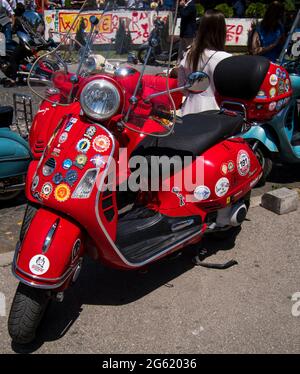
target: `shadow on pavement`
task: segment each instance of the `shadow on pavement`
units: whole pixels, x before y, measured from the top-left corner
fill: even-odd
[[[190,270],[195,266],[192,260],[197,253],[200,244],[187,247],[181,254],[176,254],[151,265],[146,270],[132,271],[123,271],[105,268],[98,263],[88,258],[85,259],[84,265],[82,271],[76,284],[65,293],[64,303],[52,302],[45,315],[38,332],[36,341],[31,344],[24,346],[20,346],[12,343],[12,349],[18,353],[32,353],[39,349],[45,342],[58,340],[64,336],[80,315],[83,309],[84,305],[95,305],[99,306],[97,313],[99,313],[99,321],[101,321],[101,306],[109,305],[114,306],[129,304],[145,296],[160,287],[164,286],[169,288],[173,287],[172,281],[186,272]],[[207,257],[220,251],[226,251],[234,248],[234,240],[230,239],[225,241],[215,240],[212,238],[205,238],[201,245],[208,250]],[[69,334],[76,335],[78,331],[74,330]],[[202,271],[201,266],[198,271]]]
[[[269,182],[281,184],[285,184],[297,182],[300,182],[300,168],[298,164],[283,164],[285,165],[278,164],[274,164],[272,171],[269,176],[268,179]]]
[[[0,201],[0,211],[1,213],[1,209],[12,208],[22,205],[27,203],[27,200],[25,195],[23,192],[20,194],[15,198],[11,200],[5,201]]]

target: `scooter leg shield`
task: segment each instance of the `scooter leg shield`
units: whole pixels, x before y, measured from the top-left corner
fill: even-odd
[[[36,213],[30,224],[22,242],[17,245],[12,269],[15,276],[23,283],[36,287],[48,289],[66,288],[81,263],[84,248],[83,243],[83,234],[81,229],[78,225],[67,218],[59,216],[53,212],[41,207]]]

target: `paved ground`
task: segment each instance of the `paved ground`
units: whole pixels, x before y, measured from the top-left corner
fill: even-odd
[[[0,317],[0,352],[77,353],[290,353],[300,353],[300,317],[293,316],[291,311],[294,303],[291,299],[293,294],[300,291],[300,235],[299,230],[300,210],[284,216],[278,216],[258,206],[252,209],[235,244],[206,241],[205,247],[216,253],[208,261],[238,260],[238,265],[224,271],[193,267],[191,260],[194,252],[192,248],[179,258],[162,262],[152,266],[146,273],[113,271],[104,268],[87,259],[77,284],[69,290],[63,303],[52,304],[41,327],[39,341],[25,349],[11,344],[6,327],[7,317]],[[8,311],[16,285],[8,267],[0,269],[0,291],[5,293]]]

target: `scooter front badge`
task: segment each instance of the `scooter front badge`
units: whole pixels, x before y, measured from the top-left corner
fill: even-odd
[[[54,194],[55,199],[60,202],[64,202],[69,199],[71,193],[70,189],[68,185],[63,183],[63,184],[58,185],[55,189]]]

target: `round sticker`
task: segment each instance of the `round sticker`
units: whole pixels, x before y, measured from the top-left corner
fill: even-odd
[[[109,149],[110,145],[110,141],[108,137],[104,135],[99,135],[94,139],[93,143],[93,147],[95,151],[100,152],[104,152]]]
[[[79,154],[81,155],[77,155],[75,161],[74,165],[81,169],[83,168],[87,161],[87,156],[83,154]]]
[[[48,182],[46,183],[42,186],[41,193],[41,195],[42,197],[47,199],[51,193],[53,189],[52,184]]]
[[[55,188],[54,195],[56,200],[60,202],[63,202],[69,199],[70,195],[70,189],[68,185],[66,184],[60,184]]]
[[[274,87],[272,87],[269,92],[271,98],[273,98],[276,94],[276,88]]]
[[[63,177],[61,173],[56,173],[53,177],[52,181],[56,184],[58,184],[62,182],[63,181]]]
[[[281,70],[282,69],[278,68],[276,70],[276,74],[279,78],[281,75]]]
[[[50,266],[50,264],[49,260],[46,256],[42,255],[34,255],[36,256],[32,257],[29,263],[29,268],[31,272],[32,273],[36,275],[41,275],[45,274],[48,270]]]
[[[272,86],[275,86],[278,82],[278,78],[276,74],[272,74],[270,77],[269,81]]]
[[[197,186],[194,191],[194,197],[198,200],[200,201],[205,200],[209,198],[211,193],[210,189],[206,186],[202,185],[203,186]]]
[[[286,72],[284,71],[282,71],[282,79],[284,79],[285,81],[286,77]]]
[[[245,151],[239,151],[237,158],[237,163],[238,173],[242,176],[244,176],[248,174],[250,170],[250,158],[247,152]]]
[[[64,160],[62,165],[63,167],[63,169],[68,170],[72,165],[73,164],[71,159],[67,159],[65,160]]]
[[[76,182],[78,178],[78,174],[77,171],[73,170],[69,170],[66,174],[66,176],[65,181],[71,186]]]
[[[276,102],[271,102],[269,105],[269,111],[273,111],[276,107]]]
[[[85,153],[89,150],[90,146],[90,141],[88,139],[84,138],[80,140],[79,140],[76,146],[77,151]]]
[[[94,156],[89,160],[98,168],[99,168],[105,165],[105,162],[104,157],[98,154]]]
[[[228,179],[225,177],[223,177],[218,180],[215,186],[215,192],[216,196],[221,197],[225,195],[228,192],[230,184]]]
[[[60,137],[59,139],[59,143],[63,143],[67,140],[68,136],[68,133],[67,132],[63,132]]]
[[[34,192],[37,187],[39,182],[39,177],[36,175],[33,180],[32,183],[31,188],[32,192],[33,190]]]

